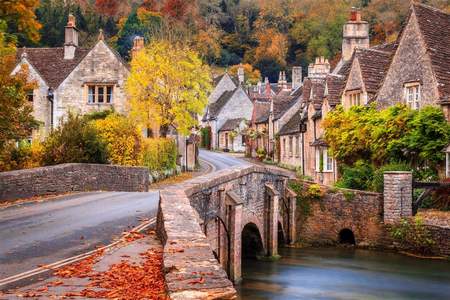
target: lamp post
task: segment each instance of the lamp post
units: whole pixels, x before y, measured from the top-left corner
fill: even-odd
[[[50,123],[51,127],[51,130],[53,130],[54,116],[53,118],[54,108],[54,92],[52,88],[50,88],[48,89],[47,98],[50,103],[51,119]]]

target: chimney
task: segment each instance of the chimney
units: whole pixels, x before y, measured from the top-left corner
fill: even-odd
[[[244,69],[241,63],[238,68],[238,71],[237,72],[239,84],[242,85],[245,81],[245,76]]]
[[[265,90],[266,96],[270,96],[271,94],[271,88],[270,83],[268,77],[265,77]]]
[[[343,30],[342,55],[342,60],[346,61],[350,60],[356,47],[359,48],[366,49],[370,47],[369,32],[369,26],[368,22],[362,21],[361,15],[361,11],[357,8],[352,8],[350,15],[349,21],[344,25]]]
[[[315,63],[311,63],[308,68],[308,78],[314,79],[318,79],[325,78],[330,72],[330,65],[328,60],[323,57],[318,57],[315,59]]]
[[[292,70],[292,89],[295,90],[301,86],[302,82],[302,68],[299,66],[294,66]]]
[[[133,40],[133,47],[131,51],[131,57],[134,58],[138,52],[144,48],[144,38],[140,36],[136,36]]]
[[[73,59],[75,55],[76,48],[78,47],[78,30],[76,27],[76,21],[75,17],[71,14],[69,14],[68,18],[68,22],[66,26],[65,27],[65,33],[64,54],[64,59],[69,60]]]

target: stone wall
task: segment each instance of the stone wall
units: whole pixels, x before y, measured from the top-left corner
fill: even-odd
[[[302,214],[301,209],[297,208],[297,236],[299,240],[308,244],[323,245],[334,244],[339,242],[339,233],[344,229],[349,229],[354,233],[356,246],[367,247],[375,247],[384,244],[384,240],[385,232],[383,222],[383,198],[381,194],[377,193],[354,190],[333,190],[323,185],[322,190],[326,191],[323,197],[319,200],[310,200],[310,215]],[[302,183],[307,187],[311,182]]]
[[[426,227],[435,242],[433,249],[434,254],[439,255],[445,256],[450,258],[450,228],[448,227],[435,226],[431,225],[426,225]]]
[[[60,165],[44,167],[6,172],[0,172],[0,201],[5,200],[12,200],[20,198],[27,198],[36,196],[51,195],[77,191],[77,192],[84,191],[147,191],[149,186],[149,172],[147,168],[141,167],[129,167],[108,165],[90,164],[64,164]]]
[[[158,215],[158,232],[164,245],[164,254],[163,259],[166,283],[170,299],[235,299],[236,293],[231,282],[227,276],[226,269],[233,280],[240,278],[240,252],[241,242],[240,238],[243,227],[249,223],[255,224],[258,229],[267,248],[265,236],[265,217],[268,213],[268,203],[274,203],[266,200],[266,187],[264,183],[271,183],[274,191],[284,190],[284,180],[291,174],[283,170],[268,167],[254,166],[232,168],[198,177],[191,180],[162,191],[160,195],[160,205]],[[225,228],[220,226],[218,215],[227,227],[230,238],[230,249],[227,249],[227,240]]]
[[[392,224],[401,221],[402,218],[407,218],[412,216],[412,181],[413,179],[412,172],[396,171],[384,172],[384,220],[385,224]]]

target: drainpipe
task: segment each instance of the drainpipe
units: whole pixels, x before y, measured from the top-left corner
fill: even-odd
[[[49,88],[48,91],[47,98],[50,103],[50,111],[51,109],[50,117],[51,115],[50,125],[51,131],[53,130],[54,122],[54,92],[52,88]]]

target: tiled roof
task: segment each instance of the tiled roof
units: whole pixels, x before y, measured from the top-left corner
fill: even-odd
[[[390,64],[392,56],[392,52],[383,51],[372,49],[356,49],[354,55],[358,60],[361,70],[362,76],[366,90],[370,93],[376,93],[378,90],[386,74]]]
[[[70,60],[64,59],[64,47],[58,47],[56,48],[22,48],[17,51],[17,57],[20,62],[21,57],[24,52],[26,53],[27,59],[45,81],[49,86],[55,89],[63,82],[89,52],[91,49],[77,48],[75,51],[75,58]]]
[[[253,114],[254,122],[257,124],[268,122],[270,110],[270,102],[266,102],[256,101],[254,103],[254,109]]]
[[[335,106],[341,103],[341,94],[343,89],[345,85],[345,82],[344,77],[340,76],[330,75],[326,78],[327,89],[328,93],[327,97],[329,105],[331,106]]]
[[[279,135],[285,135],[294,134],[300,132],[300,125],[302,117],[301,116],[301,110],[300,110],[296,112],[287,123],[283,126],[279,132]]]
[[[231,98],[237,89],[236,89],[232,91],[226,91],[219,97],[217,101],[209,105],[208,110],[208,116],[210,119],[215,118],[217,117],[221,110]]]
[[[425,41],[432,65],[435,74],[438,82],[438,88],[441,98],[440,100],[444,102],[450,101],[450,20],[450,15],[437,9],[421,4],[413,4],[413,9],[417,18],[420,30]]]
[[[297,100],[297,98],[289,95],[285,95],[281,96],[277,96],[273,97],[273,112],[274,120],[276,120],[282,117],[285,112],[294,105]]]
[[[227,120],[219,130],[220,131],[231,131],[236,129],[244,119],[242,118],[238,118],[236,119],[231,119]]]

